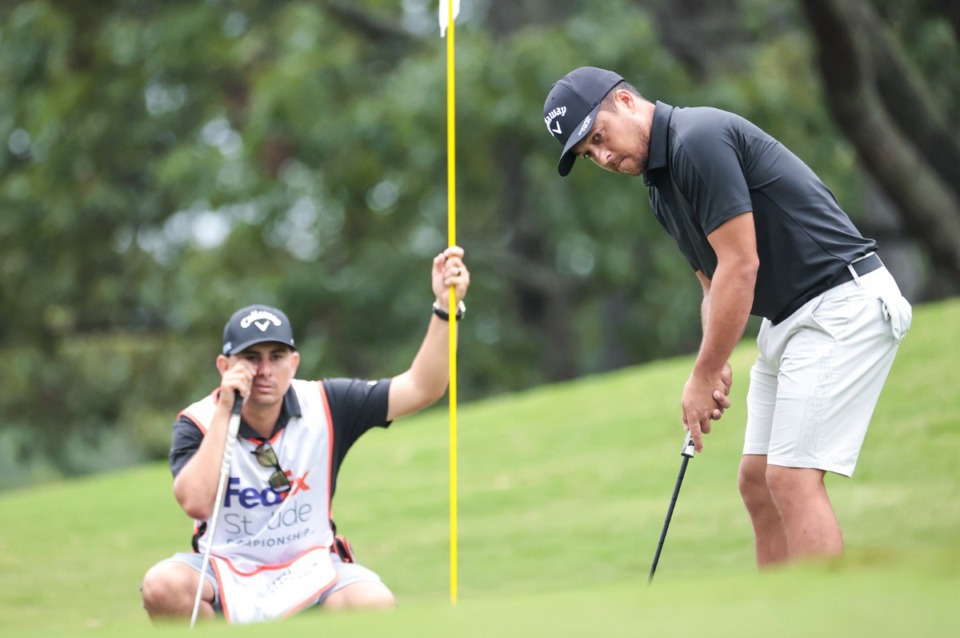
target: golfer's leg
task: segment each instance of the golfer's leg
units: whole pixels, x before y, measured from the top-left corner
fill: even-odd
[[[758,566],[762,568],[785,562],[788,558],[785,532],[783,522],[766,482],[767,454],[776,402],[777,380],[776,371],[762,353],[750,371],[750,384],[747,397],[748,415],[743,454],[738,475],[739,490],[754,529],[756,558]],[[761,336],[767,331],[761,329]],[[766,346],[765,339],[760,342]]]
[[[768,567],[788,561],[789,556],[787,550],[787,539],[783,519],[768,486],[766,477],[767,465],[765,455],[744,455],[741,460],[738,479],[741,496],[751,519],[755,536],[755,551],[758,568]]]
[[[871,417],[897,348],[890,322],[885,320],[879,295],[886,294],[886,283],[891,280],[885,271],[876,271],[862,277],[860,282],[849,282],[825,292],[798,321],[798,326],[780,360],[776,406],[768,453],[767,482],[784,519],[790,559],[836,556],[843,553],[843,537],[824,484],[824,476],[827,471],[849,477],[853,474]]]
[[[141,588],[143,605],[152,620],[175,617],[191,617],[199,579],[199,571],[185,564],[167,560],[157,564],[146,573]],[[204,587],[198,617],[204,618],[214,616],[213,603],[215,595],[214,587],[208,579],[204,579]]]
[[[842,533],[824,484],[824,471],[816,469],[783,467],[770,464],[767,468],[767,482],[783,519],[790,560],[819,557],[823,558],[841,555],[843,551]]]
[[[766,482],[783,522],[789,560],[842,554],[843,548],[842,536],[823,482],[825,470],[842,471],[847,469],[847,445],[837,445],[837,439],[848,438],[847,433],[860,437],[855,443],[857,452],[866,424],[856,428],[843,417],[839,407],[845,399],[838,390],[851,381],[840,363],[845,352],[839,341],[823,330],[802,328],[793,335],[781,361],[773,420],[767,458]]]

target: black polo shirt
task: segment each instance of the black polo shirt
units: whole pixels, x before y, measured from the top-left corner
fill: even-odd
[[[648,161],[644,177],[654,214],[675,241],[693,268],[712,280],[718,260],[706,237],[728,220],[746,212],[753,212],[759,262],[752,314],[776,320],[783,311],[823,290],[850,262],[875,250],[876,242],[861,235],[825,185],[798,157],[755,125],[735,114],[708,107],[678,108],[657,101],[653,119]]]

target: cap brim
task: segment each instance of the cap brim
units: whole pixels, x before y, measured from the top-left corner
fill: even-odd
[[[578,125],[577,129],[568,139],[565,145],[558,164],[558,172],[560,176],[564,177],[568,175],[571,171],[576,158],[573,148],[578,144],[590,133],[596,120],[596,116],[600,108],[599,102],[582,121]],[[589,121],[589,126],[583,125]]]
[[[235,355],[239,354],[249,347],[262,343],[276,343],[288,347],[292,350],[296,350],[295,346],[289,343],[275,339],[268,338],[264,339],[255,339],[245,342],[233,347],[229,352],[225,352],[226,355]]]

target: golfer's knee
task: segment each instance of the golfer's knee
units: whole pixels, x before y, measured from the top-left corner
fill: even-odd
[[[766,478],[766,464],[752,461],[744,460],[740,466],[738,474],[738,486],[743,502],[750,513],[760,512],[770,508],[775,507]]]
[[[823,482],[824,470],[809,468],[799,468],[770,465],[766,471],[766,482],[773,497],[779,506],[783,507],[792,502],[806,502],[813,498],[825,497],[825,490]]]
[[[790,489],[791,478],[788,474],[784,472],[782,468],[775,466],[770,466],[767,471],[766,476],[766,481],[772,494],[776,499],[778,494],[787,494]]]

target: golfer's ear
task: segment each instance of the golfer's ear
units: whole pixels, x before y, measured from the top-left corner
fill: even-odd
[[[216,366],[221,375],[230,367],[229,359],[225,355],[221,354],[216,357]]]
[[[636,107],[636,102],[635,95],[626,89],[620,89],[615,92],[614,99],[616,105],[629,111],[633,111]]]

